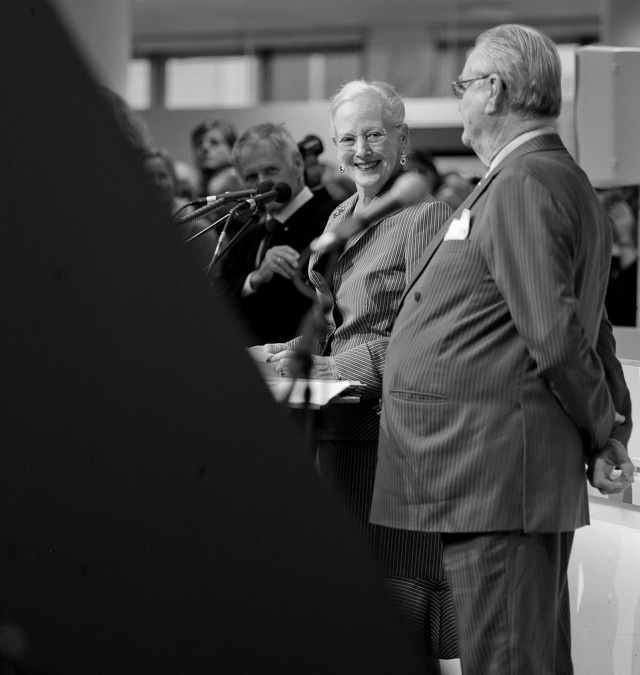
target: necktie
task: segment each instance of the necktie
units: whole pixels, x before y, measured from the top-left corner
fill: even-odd
[[[265,223],[266,232],[261,241],[256,255],[255,266],[256,270],[259,267],[263,260],[274,236],[274,231],[278,223],[275,219],[268,217]]]

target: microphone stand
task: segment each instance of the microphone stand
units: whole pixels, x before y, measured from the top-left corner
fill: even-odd
[[[214,202],[196,211],[178,219],[176,214],[172,217],[175,223],[180,224],[180,228],[183,229],[192,222],[199,220],[204,213],[209,213],[219,209],[225,205],[225,199],[219,199]],[[225,214],[214,222],[201,229],[184,241],[185,245],[189,244],[212,229],[216,228],[229,220],[229,214]],[[215,252],[206,268],[205,275],[209,276],[215,257]]]
[[[248,199],[239,204],[230,211],[229,215],[231,219],[236,216],[238,210],[243,211],[248,208],[253,209],[253,213],[227,246],[220,250],[218,247],[211,262],[211,266],[217,262],[225,255],[243,238],[250,227],[261,219],[265,213],[265,204],[275,199],[278,203],[285,203],[291,199],[291,189],[289,185],[283,182],[276,183],[275,185],[269,181],[264,181],[258,185],[257,192],[254,199]],[[221,238],[226,233],[222,232]]]
[[[301,338],[293,359],[291,392],[298,378],[309,380],[313,364],[313,357],[314,347],[319,337],[326,335],[328,326],[325,316],[326,305],[322,298],[311,288],[304,283],[300,271],[311,255],[311,251],[308,247],[303,253],[298,264],[298,272],[292,280],[297,290],[302,294],[312,299],[312,305],[301,321]],[[307,382],[304,396],[303,411],[303,432],[304,442],[314,457],[316,453],[314,434],[314,416],[310,404],[311,391]],[[335,265],[342,250],[330,252],[327,263],[323,274],[327,280],[332,278]],[[288,395],[284,400],[288,400]]]
[[[227,202],[224,198],[220,198],[209,204],[208,204],[198,209],[175,220],[176,223],[183,226],[188,224],[220,209],[225,206]]]
[[[221,249],[212,261],[211,266],[217,263],[235,247],[241,239],[243,239],[251,226],[258,222],[263,216],[265,212],[264,208],[257,208],[251,215],[247,221],[225,247]],[[229,214],[229,218],[233,217],[233,211]]]
[[[207,232],[211,229],[216,227],[220,225],[228,219],[230,215],[226,214],[213,223],[199,231],[195,234],[185,241],[185,244],[189,243],[202,235]]]
[[[183,228],[187,225],[198,220],[203,217],[222,208],[227,204],[225,198],[220,198],[209,204],[179,218],[177,217],[179,210],[173,217],[174,222]],[[228,214],[224,214],[223,216],[214,222],[197,232],[184,242],[186,244],[190,243],[210,230],[220,225],[228,219]],[[188,204],[182,208],[187,208]],[[209,266],[213,263],[213,260]]]

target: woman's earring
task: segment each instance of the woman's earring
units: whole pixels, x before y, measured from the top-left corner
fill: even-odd
[[[402,152],[400,158],[400,163],[403,167],[406,163],[406,153],[404,152]]]
[[[340,164],[339,169],[341,173],[344,173],[345,172],[345,168],[343,164]]]

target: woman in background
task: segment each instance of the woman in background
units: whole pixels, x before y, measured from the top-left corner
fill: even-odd
[[[172,159],[164,149],[150,149],[141,156],[141,165],[144,172],[157,192],[158,197],[166,207],[168,215],[172,216],[188,204],[186,198],[176,196],[177,179]],[[208,219],[199,219],[181,226],[181,235],[194,259],[197,266],[203,273],[208,274],[218,241],[218,235],[216,229],[211,227]],[[189,239],[203,230],[207,230],[191,242]],[[188,213],[195,209],[191,205],[183,213]]]
[[[141,165],[144,172],[156,190],[158,196],[162,202],[167,208],[169,215],[173,215],[188,203],[186,199],[177,197],[176,193],[177,179],[173,163],[167,152],[162,149],[151,149],[141,156]]]

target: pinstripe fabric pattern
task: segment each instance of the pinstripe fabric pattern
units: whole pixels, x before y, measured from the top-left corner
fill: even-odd
[[[570,605],[566,574],[574,533],[570,532],[525,535],[512,532],[455,537],[444,545],[444,553],[448,578],[456,601],[462,660],[465,675],[572,675],[570,627]]]
[[[596,195],[555,134],[535,137],[518,148],[461,207],[471,209],[470,233],[466,239],[444,241],[444,227],[430,245],[406,291],[387,354],[378,466],[371,521],[389,526],[437,532],[471,532],[506,530],[549,532],[572,530],[588,522],[584,461],[588,452],[603,445],[613,428],[614,406],[597,352],[609,327],[602,317],[611,247],[610,225]]]
[[[625,417],[624,423],[615,425],[611,435],[627,447],[632,432],[631,399],[622,370],[622,366],[616,356],[616,345],[612,326],[607,317],[605,309],[603,316],[603,321],[601,321],[596,350],[601,360],[605,373],[607,384],[615,405],[615,409]]]
[[[332,337],[331,352],[336,360],[342,377],[361,380],[366,386],[368,395],[380,396],[386,348],[400,298],[413,271],[427,245],[447,218],[451,210],[447,204],[429,198],[419,204],[405,209],[384,219],[350,239],[335,266],[332,292],[328,282],[317,269],[319,255],[311,257],[309,277],[328,304],[326,316]],[[326,229],[333,232],[346,220],[353,217],[357,200],[355,196],[343,203],[344,211],[330,221]],[[391,188],[390,182],[381,195]]]
[[[433,658],[457,658],[457,641],[452,597],[444,579],[440,541],[436,536],[423,533],[401,531],[369,524],[369,514],[376,466],[379,419],[378,413],[387,344],[400,299],[412,271],[428,244],[450,213],[449,206],[430,197],[423,202],[387,217],[350,239],[336,263],[332,280],[325,279],[320,270],[320,255],[311,256],[309,277],[328,308],[326,318],[330,330],[317,344],[317,354],[323,354],[328,343],[342,378],[363,381],[363,402],[356,405],[330,405],[321,411],[317,430],[318,446],[318,465],[321,475],[335,490],[339,500],[356,523],[390,581],[392,594],[427,655]],[[354,215],[357,199],[355,194],[336,209],[326,229],[333,231]],[[282,346],[295,349],[298,343],[297,339]],[[378,198],[391,187],[395,179],[389,182]]]
[[[417,636],[426,647],[427,655],[432,658],[447,659],[459,659],[456,617],[450,591],[446,582],[432,579],[390,577],[385,582],[390,595],[402,610],[403,615],[413,633]]]
[[[322,354],[330,339],[330,350],[342,378],[362,382],[365,386],[359,393],[376,403],[382,392],[382,379],[389,337],[401,296],[412,273],[427,245],[450,214],[450,206],[429,197],[424,201],[387,217],[351,238],[336,263],[332,280],[326,280],[319,269],[320,257],[317,253],[309,260],[309,278],[326,305],[327,334],[318,344],[318,354]],[[379,419],[378,409],[366,404],[358,407],[332,406],[325,410],[325,422],[321,439],[377,439]],[[358,195],[353,195],[336,210],[328,223],[326,231],[335,231],[347,220],[354,216]],[[387,192],[396,180],[396,175],[383,189],[377,199]]]
[[[321,475],[335,491],[337,498],[362,532],[363,537],[384,573],[388,590],[410,629],[428,657],[445,659],[458,658],[457,631],[453,598],[444,574],[442,558],[442,548],[439,535],[395,529],[368,523],[377,457],[377,440],[353,441],[319,441],[317,445],[318,467]]]
[[[418,533],[369,524],[369,516],[377,456],[377,441],[318,441],[318,467],[323,479],[327,480],[335,491],[338,499],[355,522],[359,525],[382,567],[389,576],[430,578],[443,582],[442,553],[439,538]]]

